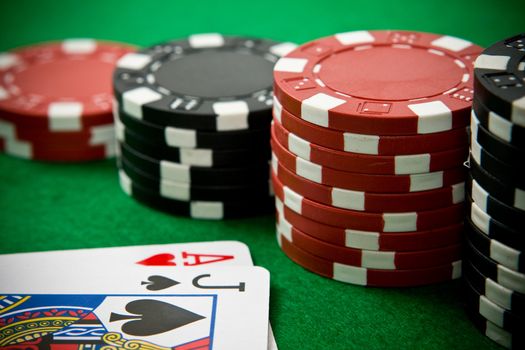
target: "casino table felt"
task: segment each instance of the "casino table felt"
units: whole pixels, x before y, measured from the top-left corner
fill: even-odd
[[[111,160],[81,164],[62,165],[28,161],[0,155],[0,253],[6,253],[94,247],[217,240],[238,240],[248,244],[256,264],[271,271],[271,323],[280,349],[383,349],[387,348],[452,349],[498,349],[497,345],[478,332],[465,314],[461,299],[461,286],[458,281],[420,288],[398,289],[367,288],[339,283],[310,273],[288,259],[280,250],[275,239],[275,217],[271,215],[248,219],[213,222],[174,217],[145,207],[129,198],[120,190],[115,162]],[[315,1],[261,2],[186,2],[156,1],[142,2],[138,1],[121,2],[93,1],[82,3],[59,1],[43,3],[24,1],[3,5],[0,14],[0,51],[36,42],[74,37],[91,37],[145,46],[168,39],[185,37],[190,34],[215,31],[228,34],[253,35],[280,41],[304,42],[341,31],[396,28],[448,34],[464,38],[484,47],[523,30],[520,19],[525,5],[517,1],[497,2],[485,0],[476,2],[408,1],[401,3],[392,2],[338,1],[321,4]]]

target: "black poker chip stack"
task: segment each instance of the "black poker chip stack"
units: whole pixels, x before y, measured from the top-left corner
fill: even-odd
[[[523,33],[492,45],[479,56],[475,63],[474,97],[471,122],[470,173],[467,185],[468,211],[466,221],[466,248],[464,266],[466,300],[468,312],[477,327],[493,340],[508,348],[525,348],[525,256],[525,237],[524,233],[525,215],[525,34]]]
[[[270,161],[270,124],[272,117],[272,74],[274,63],[296,45],[246,37],[225,36],[218,34],[197,34],[185,39],[165,42],[125,56],[118,62],[113,81],[115,97],[114,111],[119,147],[118,161],[120,184],[124,192],[146,205],[178,215],[204,219],[219,219],[249,216],[272,212],[273,208],[273,196],[269,182]]]

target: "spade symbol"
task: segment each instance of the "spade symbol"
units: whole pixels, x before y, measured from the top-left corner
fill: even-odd
[[[143,281],[142,280],[141,285],[146,285],[146,289],[150,290],[151,291],[157,291],[171,287],[180,283],[176,281],[163,276],[153,275],[148,278],[148,281]]]
[[[115,313],[111,313],[109,322],[114,322],[124,320],[133,319],[125,323],[122,327],[122,331],[133,336],[150,336],[170,331],[184,326],[205,318],[205,317],[171,304],[156,300],[141,299],[129,302],[126,306],[126,311],[134,315],[124,315]]]

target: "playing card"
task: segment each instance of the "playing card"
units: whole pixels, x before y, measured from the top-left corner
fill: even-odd
[[[266,350],[268,343],[269,272],[259,267],[238,266],[199,268],[195,269],[162,267],[151,268],[139,265],[115,269],[93,269],[87,264],[71,269],[66,260],[50,271],[48,267],[30,264],[16,265],[9,263],[0,265],[0,295],[4,296],[0,301],[0,329],[5,330],[0,337],[0,347],[7,346],[11,349],[125,349],[159,350],[164,349],[205,349],[228,350],[241,349]]]
[[[180,243],[174,244],[150,245],[119,247],[66,250],[0,255],[0,265],[4,260],[13,263],[33,263],[54,265],[63,264],[65,260],[74,265],[87,264],[93,268],[97,266],[132,265],[189,267],[204,266],[253,265],[248,247],[243,243],[236,241],[216,241],[214,242]]]
[[[77,269],[87,265],[91,269],[111,267],[118,270],[120,266],[126,267],[138,265],[147,266],[153,269],[164,266],[177,267],[206,268],[212,266],[225,266],[242,265],[249,266],[253,265],[249,249],[245,244],[237,241],[215,241],[211,242],[182,243],[170,244],[133,246],[66,250],[26,253],[8,254],[0,255],[0,265],[11,264],[15,266],[25,264],[33,266],[37,264],[43,268],[47,265],[50,269],[66,262],[71,269]],[[268,350],[278,350],[271,327],[269,327],[268,338]]]

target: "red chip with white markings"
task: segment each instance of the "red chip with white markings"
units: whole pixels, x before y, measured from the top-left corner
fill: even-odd
[[[379,174],[396,175],[426,173],[438,171],[456,167],[468,159],[468,145],[436,153],[425,153],[406,155],[390,156],[370,155],[358,154],[334,150],[312,143],[286,130],[278,121],[274,121],[272,128],[272,137],[290,152],[313,163],[322,165],[349,172],[368,174]]]
[[[451,225],[462,221],[464,217],[464,208],[462,203],[442,208],[425,211],[402,212],[394,213],[370,213],[338,208],[330,206],[310,200],[298,194],[285,185],[272,172],[272,179],[275,196],[289,208],[304,216],[316,221],[330,225],[336,223],[340,226],[358,230],[389,232],[406,232],[427,230]]]
[[[453,148],[463,147],[468,145],[467,128],[459,128],[437,133],[414,135],[402,135],[393,136],[383,135],[361,134],[326,128],[313,124],[293,115],[288,110],[284,109],[278,100],[274,97],[273,116],[284,128],[298,136],[308,141],[331,149],[360,154],[379,155],[389,155],[393,156],[413,154],[425,152],[439,152],[449,150]]]
[[[464,39],[427,33],[400,31],[356,31],[337,34],[310,42],[300,46],[279,60],[274,68],[274,93],[284,108],[305,121],[328,128],[364,134],[379,135],[407,135],[436,133],[467,126],[473,95],[473,62],[483,49]]]
[[[314,182],[330,186],[342,188],[350,190],[379,193],[404,193],[430,190],[452,185],[465,181],[466,169],[460,164],[455,168],[434,172],[418,174],[400,175],[372,175],[347,172],[316,164],[295,155],[290,152],[272,137],[271,143],[275,158],[286,168],[298,175]]]
[[[117,60],[125,54],[135,50],[132,46],[116,43],[98,41],[91,39],[69,39],[61,42],[53,42],[24,47],[0,54],[0,104],[1,118],[25,127],[51,131],[81,131],[88,127],[112,122],[112,74]]]
[[[303,216],[299,214],[287,207],[278,199],[276,199],[277,222],[281,217],[306,234],[324,241],[340,246],[362,249],[380,251],[414,251],[431,249],[460,243],[463,235],[464,227],[462,222],[448,226],[424,231],[408,232],[379,232],[358,230],[339,227],[318,222]]]

